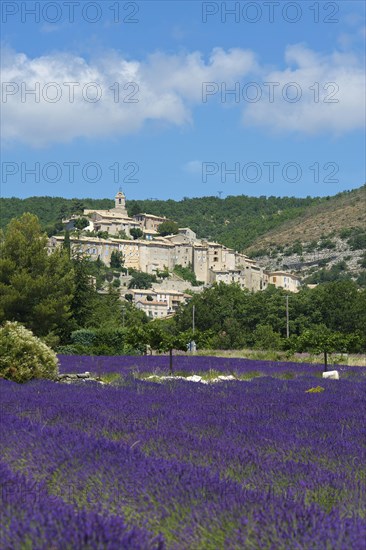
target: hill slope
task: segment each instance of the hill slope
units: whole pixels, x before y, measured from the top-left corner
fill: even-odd
[[[328,198],[320,203],[311,205],[295,219],[279,225],[275,230],[271,230],[255,239],[250,247],[248,247],[248,251],[275,245],[287,245],[297,241],[308,242],[321,239],[322,236],[334,233],[339,233],[340,229],[355,227],[366,228],[366,185],[353,191],[339,194],[333,197]]]
[[[342,279],[351,279],[356,280],[360,286],[366,286],[366,185],[349,193],[342,193],[323,202],[309,206],[296,220],[292,220],[256,238],[246,252],[263,266],[272,270],[289,270],[294,271],[309,283],[316,283]]]

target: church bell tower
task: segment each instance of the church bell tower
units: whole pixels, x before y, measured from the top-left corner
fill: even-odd
[[[126,198],[122,190],[120,189],[118,193],[116,194],[115,199],[115,206],[114,210],[122,215],[123,215],[127,216],[127,212],[125,202],[126,202]]]

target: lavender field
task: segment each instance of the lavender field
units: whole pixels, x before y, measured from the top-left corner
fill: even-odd
[[[2,518],[1,547],[7,549],[185,549],[315,549],[363,549],[366,535],[365,483],[366,469],[365,421],[364,410],[366,387],[365,369],[344,367],[339,381],[319,379],[321,367],[316,365],[280,364],[221,358],[175,358],[175,369],[191,373],[214,369],[224,373],[257,371],[262,375],[247,381],[234,381],[203,385],[176,380],[159,383],[141,381],[130,375],[137,367],[139,372],[168,371],[168,357],[119,357],[99,358],[61,357],[61,372],[123,373],[116,387],[87,381],[69,385],[47,381],[34,381],[23,385],[1,380],[1,436]],[[307,390],[318,386],[324,390],[314,393]]]

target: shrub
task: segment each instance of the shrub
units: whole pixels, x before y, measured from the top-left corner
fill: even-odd
[[[85,329],[80,329],[73,332],[72,331],[71,337],[71,343],[77,346],[92,346],[96,338],[95,330]]]
[[[34,336],[32,332],[19,323],[15,322],[6,322],[4,326],[0,328],[0,377],[18,382],[24,382],[36,378],[54,378],[58,373],[58,362],[56,354],[44,343],[41,340]]]

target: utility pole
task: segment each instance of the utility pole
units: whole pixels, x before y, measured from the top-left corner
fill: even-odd
[[[289,338],[289,297],[290,296],[286,295],[286,337]]]
[[[193,305],[192,308],[192,332],[194,335],[195,329],[195,305]]]

